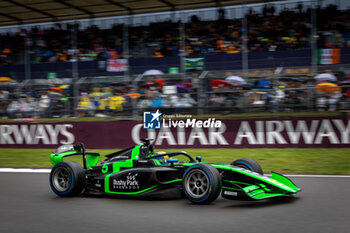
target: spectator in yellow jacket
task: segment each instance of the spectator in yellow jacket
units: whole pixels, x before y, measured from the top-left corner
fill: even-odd
[[[112,96],[107,99],[109,100],[108,103],[109,109],[113,111],[117,110],[118,111],[123,111],[123,105],[122,105],[124,101],[124,98],[121,96]]]

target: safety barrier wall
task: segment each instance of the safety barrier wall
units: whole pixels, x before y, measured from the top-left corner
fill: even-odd
[[[249,69],[253,69],[277,67],[310,66],[311,64],[311,49],[303,49],[301,50],[280,51],[270,52],[250,52],[248,55]],[[165,57],[163,58],[130,58],[130,62],[131,74],[140,74],[149,69],[159,69],[166,73],[170,67],[180,67],[180,57]],[[242,56],[239,52],[238,54],[225,54],[209,55],[205,56],[205,70],[225,70],[242,69]],[[72,76],[72,63],[68,62],[64,63],[31,64],[31,79],[46,78],[48,72],[56,72],[58,78],[68,78]],[[108,72],[98,71],[96,68],[96,61],[78,62],[79,77],[107,76],[116,75],[120,75],[123,73]],[[8,76],[20,80],[25,79],[25,65],[11,65],[9,66],[0,66],[0,76]],[[350,64],[350,48],[342,48],[340,62],[343,64]]]
[[[161,129],[143,129],[143,122],[135,121],[84,122],[44,123],[0,123],[0,148],[7,148],[55,148],[62,144],[73,144],[77,142],[82,142],[90,149],[100,149],[125,148],[137,144],[141,144],[140,138],[155,138],[154,145],[158,148],[308,148],[317,147],[321,148],[334,147],[350,147],[350,116],[326,117],[262,118],[240,119],[226,119],[222,120],[212,119],[176,118],[176,116],[168,116],[161,120]],[[188,127],[179,127],[179,125],[185,124],[189,121]],[[198,126],[202,124],[201,128],[193,126]],[[172,127],[177,123],[177,127]],[[179,123],[182,119],[183,123]]]

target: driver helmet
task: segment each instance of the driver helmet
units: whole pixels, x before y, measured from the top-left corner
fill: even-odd
[[[164,156],[156,158],[163,164],[167,164],[167,160],[169,159],[169,156],[167,155]],[[162,151],[158,152],[157,152],[153,155],[157,156],[158,155],[166,154],[166,152]]]

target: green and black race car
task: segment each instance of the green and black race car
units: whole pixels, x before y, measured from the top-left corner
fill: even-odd
[[[293,197],[300,189],[289,179],[282,175],[272,172],[272,178],[265,176],[259,164],[254,160],[245,158],[236,160],[231,165],[223,164],[203,163],[199,155],[194,159],[184,151],[167,153],[163,152],[154,153],[153,146],[148,139],[143,139],[143,145],[138,145],[107,155],[107,159],[98,166],[99,154],[85,151],[84,145],[79,143],[73,146],[60,146],[56,152],[50,155],[51,162],[54,166],[50,174],[50,186],[55,193],[60,196],[72,196],[87,193],[109,194],[122,196],[153,197],[160,198],[164,197],[171,198],[186,196],[192,203],[205,204],[214,201],[220,193],[226,199],[243,199],[258,200],[282,196]],[[63,157],[81,155],[83,159],[83,167],[72,161],[63,161]]]

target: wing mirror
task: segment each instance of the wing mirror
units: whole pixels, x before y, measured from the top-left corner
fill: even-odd
[[[172,165],[170,166],[174,166],[174,163],[178,162],[178,159],[172,158],[170,158],[166,161]]]

